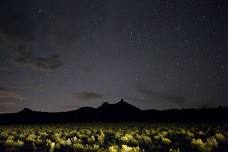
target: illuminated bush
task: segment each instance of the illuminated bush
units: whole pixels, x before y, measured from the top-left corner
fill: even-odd
[[[220,145],[219,142],[224,142],[226,133],[224,128],[204,125],[199,126],[179,125],[162,124],[154,125],[152,124],[148,125],[138,124],[133,127],[131,125],[119,124],[111,125],[111,127],[95,125],[88,127],[80,126],[80,124],[70,124],[72,125],[61,126],[57,125],[55,126],[49,125],[43,126],[41,125],[31,126],[1,127],[0,125],[0,151],[26,151],[27,145],[30,151],[65,151],[88,152],[125,152],[152,151],[161,152],[165,151],[170,152],[174,152],[187,151],[211,152],[216,151],[216,148]]]
[[[192,139],[192,143],[191,141],[192,146],[197,148],[201,151],[204,149],[205,145],[205,143],[201,140],[203,139],[194,139],[196,138]]]
[[[186,133],[187,137],[187,138],[191,139],[194,138],[194,133],[193,133],[188,130]]]
[[[207,146],[210,150],[211,151],[212,151],[217,148],[218,144],[217,140],[213,137],[209,137],[211,138],[207,138],[206,144],[206,148]]]
[[[10,135],[7,137],[7,140],[13,140],[14,138],[14,136]]]
[[[89,138],[87,138],[87,140],[89,144],[93,144],[95,141],[95,137],[93,135]]]
[[[61,148],[61,144],[60,143],[56,143],[55,148],[55,149],[60,150]]]
[[[54,152],[55,144],[55,142],[52,142],[50,145],[50,152]]]
[[[36,135],[34,134],[30,134],[26,139],[26,141],[34,142],[36,137]]]
[[[168,134],[168,132],[166,131],[162,131],[160,134],[161,137],[166,137]]]
[[[77,150],[80,151],[84,149],[84,146],[83,145],[79,143],[75,143],[74,145],[73,143],[73,149],[77,151]]]
[[[140,152],[140,148],[138,147],[131,147],[126,145],[122,145],[121,149],[119,150],[122,152]]]
[[[167,145],[171,144],[171,140],[168,138],[162,137],[161,140],[162,138],[162,143]]]
[[[224,141],[225,138],[223,134],[221,133],[217,133],[216,135],[215,133],[215,137],[218,141],[222,142],[220,141]]]
[[[210,152],[214,150],[218,145],[218,143],[214,137],[210,137],[212,138],[207,138],[207,141],[205,143],[200,139],[194,140],[196,139],[192,139],[192,145],[196,147],[197,147],[200,152]]]
[[[116,146],[109,146],[108,151],[109,152],[118,152],[118,146],[114,145]]]
[[[139,144],[137,140],[133,138],[134,137],[130,134],[125,134],[124,136],[120,138],[122,142],[122,143],[126,144],[135,145],[135,146]]]
[[[9,146],[13,146],[14,145],[14,141],[12,139],[8,139],[5,141],[5,145]]]
[[[0,136],[4,138],[7,138],[8,136],[8,131],[7,130],[3,130],[5,131],[1,132]]]
[[[139,134],[138,137],[137,136],[139,144],[142,145],[148,145],[152,143],[152,141],[150,137],[145,135],[140,136]]]
[[[23,147],[24,146],[24,142],[19,140],[18,140],[14,142],[14,145],[17,147]]]
[[[65,142],[65,143],[67,146],[71,146],[72,144],[71,140],[70,139],[69,137]]]

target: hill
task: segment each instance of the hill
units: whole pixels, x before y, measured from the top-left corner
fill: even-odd
[[[108,102],[103,103],[100,107],[96,108],[88,107],[83,107],[76,110],[65,112],[57,112],[53,113],[45,112],[41,112],[30,110],[32,109],[25,108],[21,111],[17,113],[5,114],[0,114],[0,124],[9,124],[30,123],[54,123],[77,122],[98,122],[103,121],[108,122],[131,121],[137,121],[135,122],[144,121],[158,121],[181,122],[227,122],[228,108],[223,107],[213,108],[189,109],[175,109],[165,110],[161,111],[152,109],[150,110],[142,110],[122,100],[117,103],[113,104],[109,104]]]

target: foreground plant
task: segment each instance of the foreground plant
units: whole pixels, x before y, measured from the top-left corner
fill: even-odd
[[[39,150],[52,152],[56,151],[93,152],[145,152],[149,151],[164,152],[164,151],[171,152],[189,151],[206,152],[210,152],[214,151],[220,146],[219,142],[227,142],[227,132],[220,126],[200,125],[184,124],[130,124],[132,123],[124,124],[97,124],[96,125],[90,124],[86,124],[46,125],[33,125],[29,126],[25,125],[17,126],[0,126],[0,151],[39,151]]]

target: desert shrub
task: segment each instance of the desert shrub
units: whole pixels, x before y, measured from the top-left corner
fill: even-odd
[[[171,144],[171,140],[168,138],[164,137],[160,138],[162,139],[162,143],[167,145]]]
[[[120,152],[140,152],[140,148],[138,147],[131,147],[126,145],[122,145],[121,150],[120,148]]]
[[[219,142],[224,141],[225,138],[223,134],[222,133],[219,133],[215,134],[215,136],[216,140],[221,141]]]

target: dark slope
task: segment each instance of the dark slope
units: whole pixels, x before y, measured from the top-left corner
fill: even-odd
[[[227,122],[228,109],[223,107],[215,108],[190,109],[176,109],[159,111],[157,110],[141,110],[138,108],[121,100],[121,101],[115,104],[110,104],[107,102],[103,103],[100,107],[96,108],[88,107],[83,107],[79,109],[71,111],[65,112],[59,112],[53,113],[33,111],[27,108],[25,108],[21,111],[17,113],[7,114],[0,114],[0,124],[7,124],[30,123],[48,123],[81,122],[104,121],[116,122],[121,121],[166,121],[183,122],[187,121],[192,122]]]

